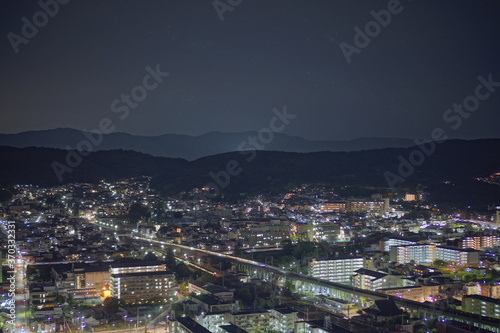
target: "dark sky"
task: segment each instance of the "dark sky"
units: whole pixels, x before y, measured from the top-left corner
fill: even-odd
[[[245,0],[225,13],[221,22],[211,0],[71,0],[44,24],[38,1],[2,0],[0,4],[1,53],[0,70],[0,133],[67,127],[90,130],[97,127],[102,118],[112,119],[117,131],[143,135],[174,133],[197,135],[212,131],[231,132],[260,129],[269,125],[273,108],[282,109],[286,104],[288,112],[298,115],[285,129],[285,133],[312,139],[348,139],[360,137],[428,137],[434,128],[442,126],[450,137],[463,138],[500,137],[500,87],[480,104],[477,110],[454,129],[442,118],[446,110],[475,92],[479,75],[500,82],[500,1],[454,0],[400,0],[399,13],[391,15],[391,21],[347,62],[339,45],[342,41],[354,45],[355,26],[364,30],[367,23],[374,20],[369,11],[386,9],[392,1],[312,0]],[[122,121],[111,109],[112,102],[143,82],[147,66],[157,66],[170,74]],[[9,32],[22,36],[23,16],[33,23],[33,14],[41,21],[38,33],[17,46],[17,54],[9,39]],[[239,0],[221,0],[237,4]]]

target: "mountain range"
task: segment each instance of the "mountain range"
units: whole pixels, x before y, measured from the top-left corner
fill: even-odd
[[[211,155],[240,150],[239,146],[243,143],[249,142],[249,137],[258,137],[258,132],[246,132],[230,133],[212,132],[197,136],[174,134],[168,134],[156,136],[140,136],[123,133],[115,133],[105,134],[101,136],[91,132],[65,128],[59,129],[21,132],[16,134],[0,134],[0,146],[9,146],[21,148],[30,147],[37,147],[67,149],[75,149],[81,141],[90,141],[93,151],[110,150],[119,149],[136,151],[155,156],[170,157],[177,157],[192,160]],[[342,141],[313,141],[280,133],[274,133],[272,140],[267,144],[258,143],[257,150],[293,152],[344,151],[356,151],[383,148],[394,148],[409,147],[415,144],[410,139],[392,138],[364,138]],[[246,143],[243,147],[250,147]]]
[[[70,159],[78,152],[49,148],[31,148],[0,147],[0,185],[31,184],[50,186],[74,182],[97,182],[102,179],[113,181],[121,178],[145,175],[152,177],[151,186],[165,194],[172,194],[205,186],[214,187],[223,195],[236,198],[243,194],[269,193],[286,190],[304,184],[324,184],[339,187],[344,195],[368,195],[372,193],[387,193],[407,188],[413,192],[418,185],[424,186],[433,202],[439,202],[464,205],[500,205],[500,186],[483,182],[479,179],[500,171],[499,139],[468,140],[450,140],[435,146],[435,151],[427,155],[419,153],[424,159],[413,165],[411,172],[401,167],[403,161],[415,160],[419,147],[378,149],[353,152],[330,152],[298,153],[267,151],[238,151],[209,156],[190,161],[179,158],[156,157],[142,153],[122,150],[100,151],[84,156],[80,160]],[[402,178],[392,189],[387,179],[388,172]],[[55,164],[63,167],[64,171],[59,180],[54,169]]]

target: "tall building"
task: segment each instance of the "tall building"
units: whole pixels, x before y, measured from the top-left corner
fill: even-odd
[[[135,263],[131,264],[121,264],[113,265],[110,269],[110,288],[111,296],[129,302],[140,302],[156,298],[167,299],[176,295],[177,289],[174,272],[166,271],[164,264],[156,263]]]
[[[337,258],[325,260],[317,260],[313,259],[309,264],[309,274],[313,277],[333,282],[352,285],[352,277],[355,271],[363,267],[363,257],[340,257],[342,258]]]

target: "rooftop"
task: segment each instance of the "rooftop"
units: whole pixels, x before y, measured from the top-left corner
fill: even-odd
[[[157,276],[174,275],[174,272],[170,271],[157,271],[153,272],[141,272],[129,273],[111,274],[111,277],[116,278],[132,277],[147,276]]]
[[[188,317],[181,317],[177,319],[177,321],[192,332],[195,333],[210,333],[210,331],[202,326],[192,319]]]
[[[231,324],[227,325],[223,325],[219,326],[220,328],[229,333],[247,333],[247,331],[235,325]]]

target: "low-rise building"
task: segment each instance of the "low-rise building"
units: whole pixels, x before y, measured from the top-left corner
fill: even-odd
[[[228,288],[210,283],[202,283],[194,281],[193,282],[189,282],[188,287],[188,292],[193,293],[200,295],[201,294],[210,294],[216,297],[221,300],[230,302],[234,300],[234,291],[228,289]]]
[[[56,285],[52,283],[39,283],[30,285],[30,289],[29,298],[31,305],[36,309],[48,309],[53,308],[57,306],[56,300],[57,292]]]
[[[249,224],[244,228],[240,230],[240,235],[239,237],[244,247],[276,247],[280,246],[282,241],[290,239],[290,226],[288,222],[284,222],[277,220],[273,220],[269,222],[254,222]]]
[[[439,295],[440,289],[440,285],[433,285],[431,286],[410,286],[404,287],[386,288],[375,290],[378,292],[388,295],[396,297],[420,302],[429,301],[434,301],[436,296]]]
[[[462,302],[462,309],[463,311],[483,316],[494,318],[500,318],[500,299],[496,299],[479,295],[468,295],[463,297]]]
[[[198,305],[200,310],[206,313],[218,312],[235,311],[237,308],[237,303],[233,300],[226,301],[215,296],[211,294],[203,294],[192,297],[192,301]]]

